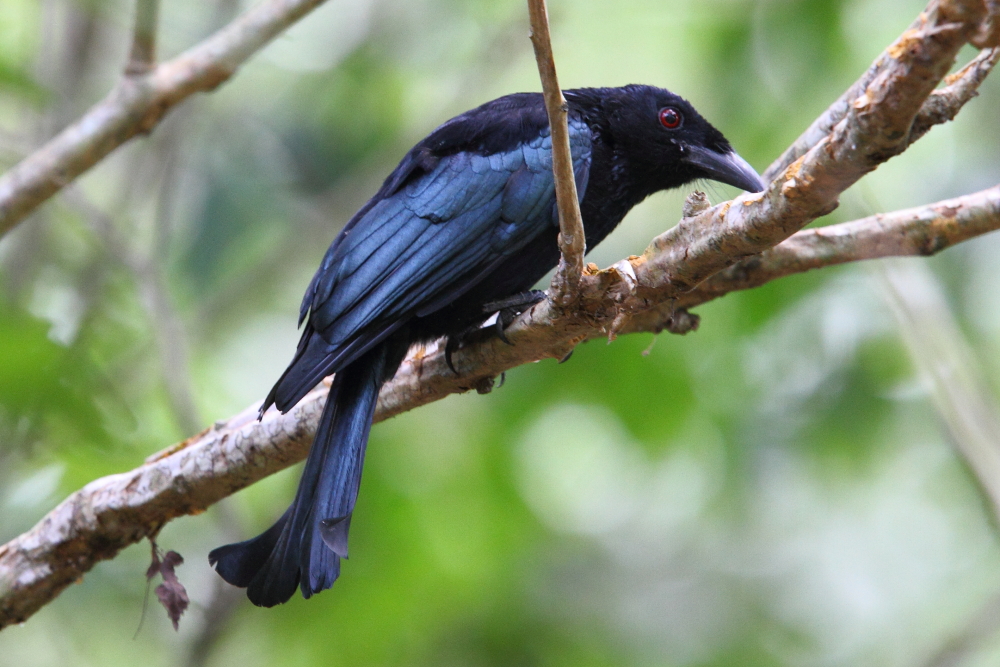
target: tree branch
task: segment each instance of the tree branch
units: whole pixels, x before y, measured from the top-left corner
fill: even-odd
[[[550,284],[549,298],[560,307],[567,308],[573,305],[579,297],[580,278],[584,269],[585,237],[570,149],[567,116],[568,106],[559,87],[549,33],[548,15],[545,0],[528,0],[531,29],[531,37],[543,90],[543,94],[551,131],[554,177],[560,229],[559,237],[560,262]]]
[[[995,190],[929,207],[933,214],[905,212],[803,233],[767,254],[769,250],[836,205],[839,194],[862,176],[909,145],[910,129],[928,96],[950,67],[960,46],[981,28],[982,5],[972,0],[941,0],[896,44],[901,46],[857,98],[831,132],[785,170],[766,191],[698,212],[656,239],[641,257],[631,257],[603,271],[589,270],[582,276],[580,302],[569,312],[546,299],[523,314],[505,331],[513,347],[493,337],[457,351],[453,357],[458,377],[447,367],[443,347],[435,342],[412,350],[393,380],[382,387],[376,421],[468,389],[488,392],[496,375],[514,366],[548,357],[561,358],[579,342],[624,331],[663,329],[663,317],[641,324],[656,308],[673,308],[704,280],[748,257],[764,253],[760,266],[785,262],[785,273],[837,263],[828,246],[860,259],[909,250],[928,253],[967,237],[952,227],[973,226],[979,232],[1000,227]],[[33,529],[0,548],[0,627],[24,620],[102,559],[111,558],[122,548],[156,532],[166,521],[196,511],[304,457],[326,392],[318,388],[284,416],[270,410],[259,424],[253,420],[256,406],[152,458],[138,469],[92,482],[59,505]],[[963,24],[949,20],[964,11],[972,18]],[[827,254],[826,265],[809,256]],[[737,270],[732,289],[741,289]]]
[[[857,261],[903,256],[930,256],[952,246],[1000,228],[1000,185],[976,193],[923,206],[869,217],[855,221],[800,231],[773,248],[743,260],[716,274],[692,290],[633,317],[623,333],[662,330],[668,326],[670,317],[681,311],[701,305],[735,291],[749,290],[786,276]]]
[[[990,501],[994,527],[1000,526],[1000,422],[1000,408],[982,372],[982,366],[949,306],[940,282],[924,263],[903,264],[879,266],[887,302],[896,317],[900,333],[915,367],[930,395],[930,401],[952,446],[973,475],[984,497]],[[995,594],[925,663],[928,667],[965,664],[1000,628],[1000,598]]]
[[[0,177],[0,235],[4,234],[41,204],[119,146],[138,134],[150,132],[171,108],[195,93],[213,90],[232,76],[241,64],[289,26],[325,0],[266,0],[188,51],[141,74],[134,68],[147,65],[151,68],[155,42],[156,0],[140,0],[137,6],[136,30],[128,72],[106,97],[75,122]]]
[[[149,458],[146,464],[129,472],[98,479],[66,499],[30,531],[0,547],[0,627],[21,622],[101,560],[113,557],[123,548],[155,533],[171,519],[200,511],[228,495],[301,460],[306,454],[328,390],[324,387],[313,391],[285,416],[270,409],[260,423],[255,420],[259,403],[195,436]],[[732,291],[752,288],[783,276],[856,260],[905,255],[928,255],[1000,227],[1000,185],[981,192],[927,206],[803,232],[759,256],[745,260],[673,302],[665,301],[631,319],[624,332],[661,331],[674,308],[691,307]],[[507,331],[516,346],[489,341],[461,353],[462,377],[456,377],[445,363],[443,347],[433,344],[412,351],[393,380],[383,388],[375,420],[380,421],[408,410],[470,389],[489,390],[492,377],[513,366],[560,354],[568,343],[606,336],[607,317],[586,323],[580,318],[542,321],[529,312]]]
[[[995,399],[991,396],[971,348],[956,321],[934,276],[926,266],[918,264],[910,267],[882,267],[887,299],[898,321],[904,342],[919,373],[930,386],[932,401],[958,454],[968,465],[985,498],[989,500],[994,520],[1000,519],[1000,450],[997,446],[1000,430]]]
[[[976,40],[979,33],[985,34],[1000,23],[996,16],[1000,9],[996,5],[988,6],[974,2],[959,3],[933,0],[930,4],[902,35],[880,55],[859,79],[853,84],[796,139],[765,171],[762,177],[765,182],[769,182],[823,139],[847,116],[851,106],[886,69],[907,49],[913,38],[932,17],[937,17],[939,24],[943,25],[950,21],[960,21],[977,33],[969,33],[969,40]],[[990,43],[990,39],[980,38],[979,47],[997,47],[998,43]],[[985,68],[983,78],[995,62],[995,56],[992,64]],[[978,83],[970,91],[974,97]]]
[[[133,41],[128,63],[125,70],[127,76],[142,75],[148,73],[156,64],[156,35],[159,7],[159,0],[136,0],[136,12],[133,33]]]
[[[742,258],[760,253],[780,242],[811,221],[837,208],[839,194],[883,162],[907,148],[911,125],[929,95],[951,67],[956,54],[983,21],[982,5],[972,0],[948,2],[944,0],[929,5],[936,10],[922,13],[917,26],[905,32],[888,51],[890,57],[864,91],[850,105],[843,119],[830,132],[779,174],[763,194],[746,194],[685,220],[653,241],[644,255],[631,263],[643,291],[634,295],[641,300],[656,294],[676,297]],[[948,18],[964,12],[975,20],[967,24],[953,23]]]
[[[922,106],[911,128],[908,144],[915,142],[935,125],[953,120],[964,105],[978,94],[979,86],[1000,59],[1000,47],[982,50],[980,54],[959,71],[945,78],[946,86],[933,92]]]

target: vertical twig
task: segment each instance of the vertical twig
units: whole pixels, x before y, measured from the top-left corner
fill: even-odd
[[[137,0],[131,52],[125,71],[126,75],[142,75],[148,73],[156,66],[156,38],[158,18],[159,0]]]
[[[1000,408],[981,373],[973,351],[947,303],[936,278],[925,265],[894,263],[880,268],[889,301],[914,364],[930,386],[932,401],[956,452],[965,462],[989,502],[994,526],[1000,525]],[[1000,595],[994,593],[966,623],[963,627],[923,664],[927,667],[956,667],[971,659],[1000,629]]]
[[[553,168],[560,226],[559,241],[561,259],[550,286],[549,297],[557,306],[568,307],[576,301],[579,295],[579,285],[584,266],[585,239],[570,149],[567,119],[567,104],[558,83],[549,32],[548,17],[545,0],[528,0],[532,42],[539,71],[552,136]]]
[[[995,524],[1000,524],[1000,409],[982,377],[974,355],[944,298],[934,276],[923,264],[880,266],[890,305],[896,316],[904,340],[914,363],[930,387],[932,401],[958,454],[968,466],[989,502]]]
[[[959,667],[986,653],[989,648],[989,641],[995,637],[1000,626],[1000,595],[996,594],[990,598],[966,621],[965,626],[949,639],[923,663],[921,667]]]

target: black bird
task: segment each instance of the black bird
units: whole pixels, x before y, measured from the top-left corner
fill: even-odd
[[[375,195],[351,219],[330,246],[303,299],[298,324],[306,324],[292,362],[264,401],[261,413],[273,404],[285,413],[326,376],[336,373],[293,503],[273,527],[251,540],[214,549],[208,559],[227,582],[245,588],[252,603],[269,607],[289,600],[298,585],[305,599],[332,586],[347,555],[347,536],[359,486],[367,440],[380,387],[394,375],[410,344],[443,336],[455,337],[491,317],[484,306],[531,289],[559,260],[549,125],[541,93],[523,93],[504,96],[447,121],[409,151]],[[626,87],[567,90],[570,142],[588,249],[602,241],[632,207],[653,193],[706,177],[757,193],[765,188],[755,170],[734,152],[728,141],[684,99],[663,89],[632,84]]]

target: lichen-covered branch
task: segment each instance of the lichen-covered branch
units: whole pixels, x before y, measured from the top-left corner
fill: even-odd
[[[119,550],[157,532],[169,520],[198,511],[243,488],[304,458],[327,393],[324,387],[313,392],[285,416],[271,409],[260,423],[255,420],[259,404],[159,454],[133,471],[96,480],[65,500],[29,532],[0,547],[0,627],[22,621],[101,560],[113,557]],[[857,260],[906,255],[928,255],[1000,227],[1000,185],[981,192],[927,206],[801,232],[765,253],[745,260],[716,275],[691,292],[634,315],[623,328],[623,332],[661,331],[678,310],[695,306],[733,291],[752,288],[783,276]],[[463,376],[457,377],[447,367],[442,346],[433,345],[413,350],[396,376],[381,392],[376,421],[469,389],[489,390],[493,376],[514,366],[552,356],[581,341],[606,336],[607,318],[586,323],[583,319],[542,320],[531,311],[508,331],[516,346],[490,341],[455,354]]]
[[[1000,228],[1000,185],[976,193],[919,207],[876,215],[855,221],[800,231],[773,248],[736,263],[674,299],[632,317],[623,333],[661,330],[668,325],[670,317],[735,291],[751,289],[786,276],[852,262],[890,257],[929,256],[960,243]]]
[[[567,116],[567,104],[559,86],[551,45],[547,10],[545,0],[528,0],[531,29],[531,37],[543,90],[543,94],[551,129],[554,177],[560,229],[559,242],[561,258],[550,286],[549,297],[559,306],[565,308],[570,306],[578,299],[580,279],[584,267],[585,235],[579,204],[570,149]]]
[[[814,218],[835,208],[840,192],[909,145],[911,128],[932,91],[948,71],[959,48],[983,29],[985,5],[975,0],[940,1],[899,40],[886,61],[828,134],[780,173],[765,193],[746,195],[707,210],[691,206],[679,225],[654,240],[642,256],[626,259],[603,271],[587,270],[582,277],[579,303],[567,310],[545,299],[520,316],[505,332],[512,346],[493,338],[459,349],[452,357],[459,376],[449,369],[442,346],[435,343],[412,350],[394,379],[383,387],[376,417],[377,421],[464,390],[490,391],[494,376],[514,366],[549,357],[561,358],[581,341],[627,331],[662,330],[681,303],[704,301],[724,293],[726,279],[734,290],[796,271],[837,263],[841,254],[851,260],[912,252],[929,253],[975,234],[999,227],[996,189],[928,207],[793,235]],[[257,406],[156,456],[136,470],[95,481],[63,502],[33,529],[0,548],[0,627],[24,620],[101,560],[112,557],[122,548],[156,532],[166,521],[200,509],[304,457],[326,392],[317,389],[285,416],[269,411],[259,424],[252,419]]]
[[[325,0],[265,0],[201,43],[168,62],[153,67],[154,34],[157,2],[140,0],[137,7],[136,32],[132,58],[128,72],[107,96],[77,120],[0,177],[0,235],[4,234],[42,203],[135,135],[150,132],[171,108],[195,93],[212,90],[230,78],[241,64],[285,29]]]
[[[1000,59],[1000,47],[982,50],[979,55],[960,70],[945,78],[946,86],[933,92],[924,103],[911,128],[908,143],[915,142],[934,126],[952,120],[966,103],[978,94],[979,86]]]
[[[962,23],[971,31],[966,33],[970,42],[979,47],[989,50],[1000,45],[993,34],[998,28],[1000,10],[992,0],[982,0],[958,3],[943,0],[931,2],[926,9],[897,40],[878,56],[869,69],[814,121],[763,173],[764,182],[769,182],[823,139],[847,116],[852,105],[868,88],[898,57],[911,44],[914,33],[924,28],[929,21],[944,25],[951,21]],[[932,113],[937,101],[930,99],[928,112]],[[977,81],[969,92],[973,96],[978,86]],[[996,57],[982,75],[988,73]]]

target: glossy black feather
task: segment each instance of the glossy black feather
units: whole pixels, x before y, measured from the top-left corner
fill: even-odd
[[[246,587],[254,604],[269,606],[286,601],[298,585],[306,598],[332,585],[339,574],[360,479],[366,444],[380,386],[395,372],[410,343],[458,333],[486,319],[482,305],[526,290],[558,262],[556,214],[548,122],[540,94],[524,93],[499,98],[446,122],[410,150],[368,203],[354,215],[330,246],[304,296],[300,312],[303,333],[294,358],[263,404],[287,411],[327,375],[336,374],[293,504],[277,524],[257,538],[213,550],[209,560],[229,583]],[[682,99],[662,89],[645,86],[566,91],[572,152],[588,247],[601,241],[634,205],[650,194],[704,177],[755,189],[763,188],[752,169],[735,154],[723,136]],[[684,122],[673,130],[660,125],[658,111],[668,105],[679,111]]]

